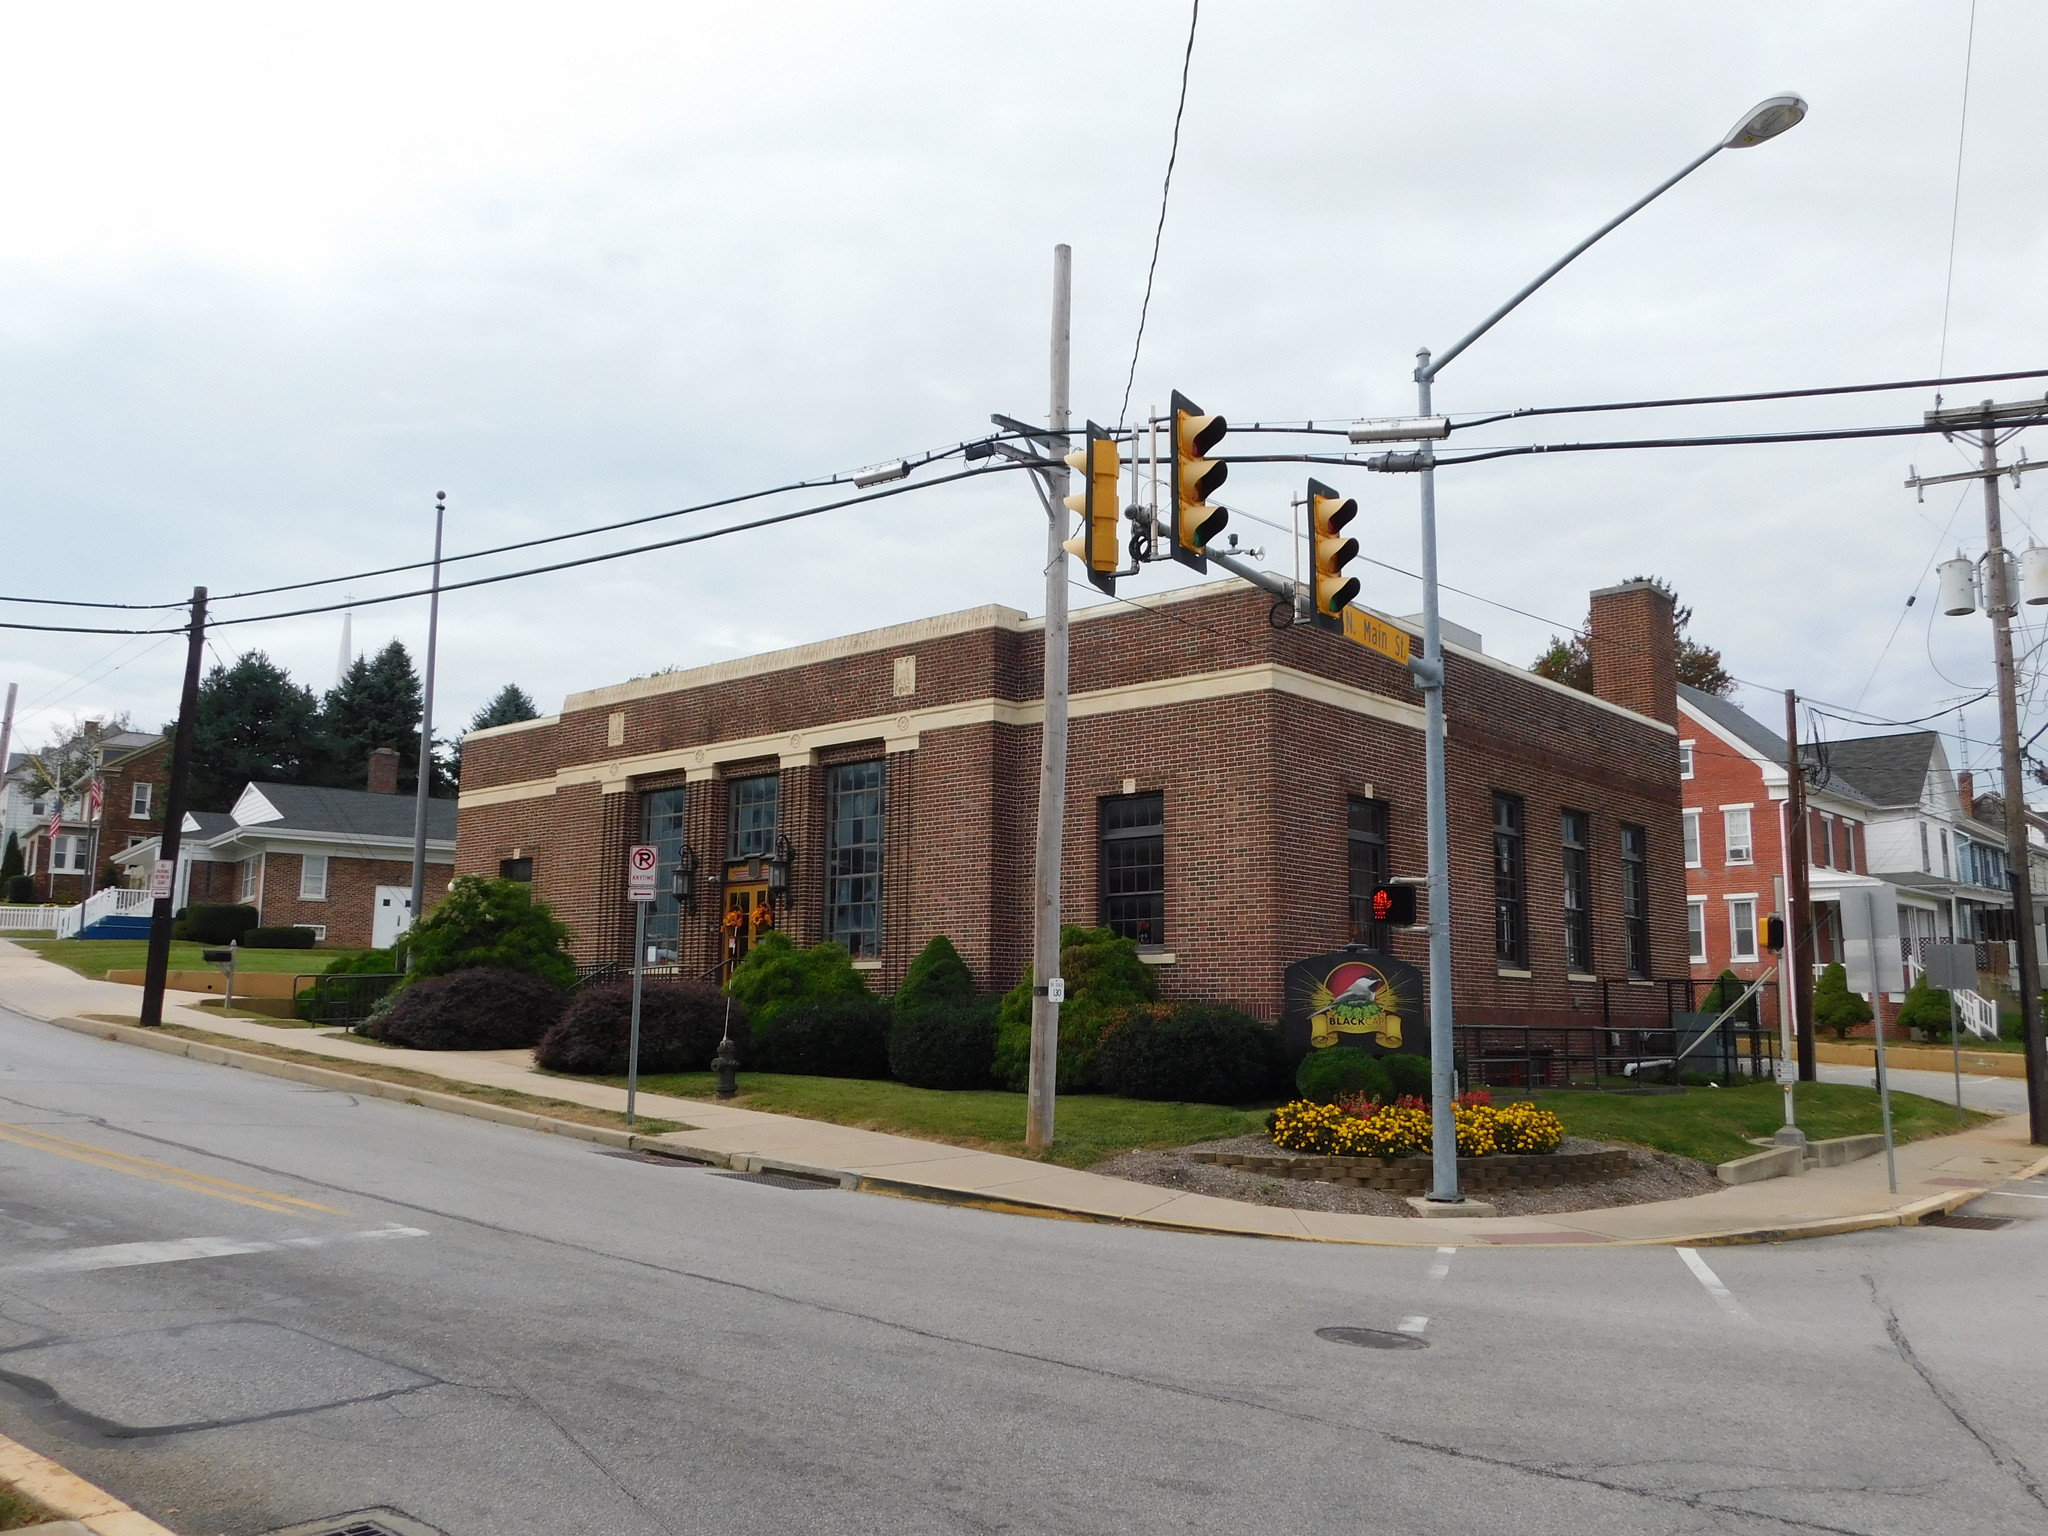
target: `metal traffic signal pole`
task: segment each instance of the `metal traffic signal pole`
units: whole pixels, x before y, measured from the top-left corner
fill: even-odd
[[[1049,482],[1043,675],[1043,713],[1034,894],[1033,986],[1025,1143],[1030,1148],[1046,1148],[1053,1143],[1058,1056],[1060,943],[1062,862],[1067,765],[1069,624],[1065,502],[1068,473],[1059,443],[1044,474]],[[1065,244],[1055,246],[1051,346],[1049,430],[1054,434],[1066,434],[1070,416],[1071,251]]]

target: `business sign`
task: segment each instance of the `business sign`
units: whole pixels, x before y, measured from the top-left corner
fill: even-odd
[[[1281,1034],[1290,1057],[1299,1058],[1311,1051],[1340,1047],[1362,1048],[1374,1054],[1429,1055],[1423,972],[1386,954],[1356,946],[1297,962],[1286,969]]]
[[[658,849],[651,845],[634,845],[629,851],[628,865],[627,898],[631,903],[655,901],[659,860]]]

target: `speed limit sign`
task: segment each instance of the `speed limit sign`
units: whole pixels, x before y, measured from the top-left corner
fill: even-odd
[[[629,850],[627,892],[627,899],[632,902],[651,902],[655,900],[659,857],[657,848],[651,845],[635,845]]]

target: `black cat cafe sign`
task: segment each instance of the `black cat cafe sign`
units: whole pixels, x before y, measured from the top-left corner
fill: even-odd
[[[1286,970],[1281,1035],[1291,1055],[1300,1056],[1314,1050],[1348,1046],[1379,1054],[1402,1053],[1428,1057],[1429,1045],[1425,1017],[1423,972],[1384,953],[1355,947],[1298,961]]]

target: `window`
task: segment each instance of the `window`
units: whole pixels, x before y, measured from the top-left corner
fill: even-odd
[[[1526,919],[1525,867],[1523,835],[1523,800],[1517,796],[1498,792],[1494,793],[1494,864],[1496,891],[1496,965],[1509,969],[1526,969],[1528,957]]]
[[[729,787],[729,858],[767,858],[773,854],[777,837],[779,813],[779,778],[774,775],[734,780]]]
[[[1649,921],[1649,892],[1647,868],[1647,834],[1642,826],[1623,824],[1620,829],[1622,888],[1627,973],[1633,979],[1649,979],[1651,972]]]
[[[1947,829],[1943,828],[1939,834],[1942,879],[1953,879],[1950,838]]]
[[[239,868],[240,872],[239,893],[240,900],[245,904],[253,901],[257,893],[261,855],[240,861]]]
[[[1818,836],[1812,840],[1812,861],[1817,867],[1833,867],[1834,818],[1826,813],[1820,813],[1818,817]]]
[[[880,957],[883,936],[882,898],[885,765],[880,760],[832,767],[827,775],[826,937],[843,945],[855,959]]]
[[[533,861],[531,857],[501,859],[499,874],[501,878],[530,884],[533,878]]]
[[[1757,936],[1756,903],[1754,899],[1743,898],[1729,900],[1731,938],[1730,953],[1732,960],[1738,962],[1754,962],[1758,957]]]
[[[1846,818],[1837,818],[1834,823],[1834,867],[1847,871],[1853,868],[1851,833],[1851,825]]]
[[[1701,812],[1697,810],[1682,811],[1682,830],[1685,868],[1699,868],[1702,862],[1700,830]]]
[[[1850,872],[1856,872],[1860,860],[1859,851],[1861,823],[1845,820],[1843,824],[1845,841],[1845,855],[1842,868]]]
[[[1921,869],[1923,873],[1931,873],[1931,868],[1928,829],[1926,822],[1918,823]]]
[[[31,803],[30,811],[32,816],[39,819],[45,817],[48,813],[48,802],[43,798],[36,798]]]
[[[140,834],[128,834],[125,839],[124,850],[133,848],[151,840],[147,836]]]
[[[1583,812],[1565,811],[1560,819],[1563,860],[1563,899],[1565,960],[1568,973],[1588,974],[1593,970],[1590,895],[1591,886],[1589,817]]]
[[[1099,803],[1101,925],[1145,947],[1165,944],[1164,913],[1163,794],[1155,793],[1103,798]]]
[[[147,782],[137,782],[131,786],[131,796],[130,817],[136,819],[146,819],[152,814],[154,784]]]
[[[682,787],[643,793],[641,805],[642,822],[641,841],[657,849],[656,897],[648,909],[646,938],[651,957],[657,963],[673,962],[679,957],[680,907],[673,890],[673,877],[679,864],[684,840],[686,792]],[[525,857],[503,861],[500,869],[506,878],[532,880],[532,860]],[[510,870],[523,864],[524,874],[513,874]]]
[[[302,855],[299,894],[301,900],[326,900],[328,893],[329,859],[327,855]]]
[[[1687,902],[1687,931],[1689,959],[1694,964],[1705,964],[1707,960],[1705,906],[1704,900],[1692,900]]]
[[[1694,777],[1694,741],[1680,741],[1678,745],[1679,757],[1679,773],[1682,780]]]
[[[82,835],[61,835],[52,844],[51,873],[83,873],[87,867],[88,847],[87,837]]]
[[[1753,851],[1750,807],[1723,807],[1725,860],[1729,865],[1753,863]]]
[[[1385,950],[1389,938],[1386,925],[1371,921],[1370,900],[1372,888],[1386,880],[1390,870],[1387,843],[1387,807],[1384,802],[1353,796],[1348,799],[1349,929],[1350,941],[1377,950]]]

